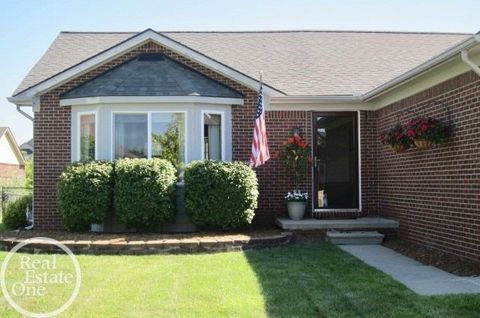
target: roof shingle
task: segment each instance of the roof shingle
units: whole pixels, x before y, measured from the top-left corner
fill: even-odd
[[[161,32],[165,35],[257,80],[262,69],[264,82],[289,95],[347,95],[364,93],[413,68],[470,36],[469,34],[385,32],[316,31],[272,31],[268,32]],[[16,90],[14,95],[131,37],[136,33],[61,32],[44,55],[28,74]]]

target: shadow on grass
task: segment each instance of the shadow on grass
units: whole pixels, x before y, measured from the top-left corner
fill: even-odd
[[[308,242],[279,248],[249,251],[245,253],[251,267],[255,272],[262,289],[267,313],[272,317],[478,317],[480,313],[480,295],[429,297],[420,297],[385,274],[372,268],[330,244],[321,242]]]

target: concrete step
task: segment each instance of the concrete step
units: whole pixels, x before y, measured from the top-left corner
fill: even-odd
[[[332,244],[339,245],[377,245],[382,243],[384,235],[375,231],[359,231],[345,232],[331,231],[327,231],[326,238],[328,242],[329,240]]]
[[[381,217],[358,217],[360,218],[344,219],[311,219],[293,220],[285,218],[278,218],[276,222],[278,226],[285,230],[292,231],[330,230],[375,230],[386,229],[397,230],[399,227],[399,222],[397,221]]]

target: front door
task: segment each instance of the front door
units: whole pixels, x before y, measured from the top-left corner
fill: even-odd
[[[316,211],[329,210],[359,210],[359,182],[358,143],[358,124],[357,119],[359,115],[355,112],[325,112],[325,113],[313,113],[313,140],[314,186],[313,197],[314,201],[313,205]]]

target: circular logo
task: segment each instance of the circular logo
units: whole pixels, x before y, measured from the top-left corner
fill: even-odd
[[[26,240],[16,245],[6,256],[1,267],[0,274],[0,282],[2,291],[4,296],[7,301],[16,311],[25,316],[35,318],[42,318],[53,317],[65,311],[75,300],[79,293],[81,284],[81,273],[80,266],[74,254],[67,246],[56,240],[45,237],[35,237]],[[7,283],[5,277],[8,265],[14,255],[22,248],[33,243],[38,243],[55,245],[66,253],[72,262],[75,270],[75,286],[69,299],[60,307],[48,313],[38,313],[32,312],[21,307],[12,297],[10,292],[16,296],[20,294],[25,293],[26,289],[22,282],[18,282],[13,285],[11,291],[8,290]],[[56,256],[53,254],[53,262],[35,260],[31,261],[28,257],[22,263],[22,269],[24,264],[31,269],[28,270],[43,268],[41,269],[56,269]],[[71,277],[59,272],[58,275],[49,277],[50,283],[54,278],[56,283],[63,281],[70,281]],[[45,291],[45,287],[41,286],[34,290],[37,296],[42,296]],[[31,276],[35,278],[37,283],[42,280],[43,275]],[[48,284],[47,277],[44,282]]]

